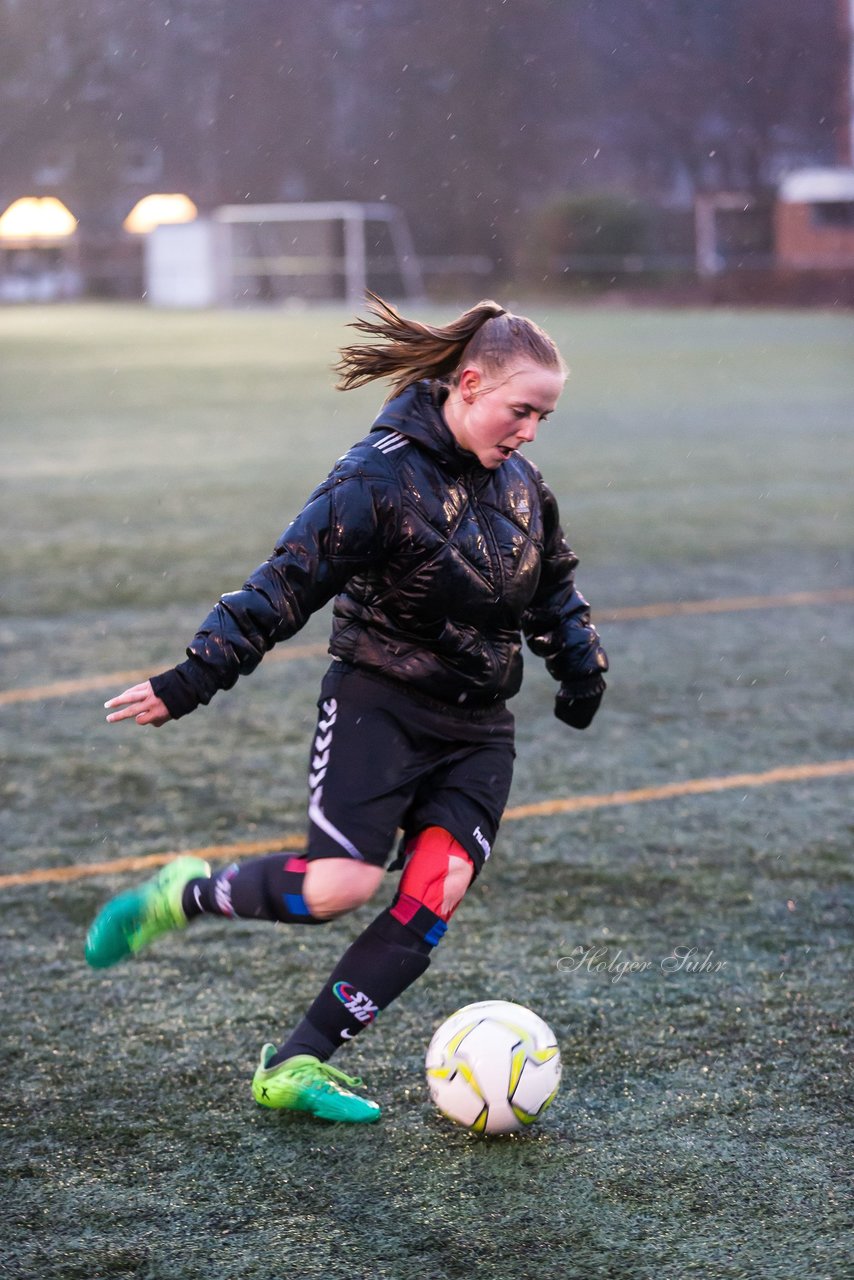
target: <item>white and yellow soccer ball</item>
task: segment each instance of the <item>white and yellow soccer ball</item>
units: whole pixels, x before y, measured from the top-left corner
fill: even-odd
[[[427,1051],[425,1066],[429,1089],[435,1105],[449,1119],[479,1134],[505,1134],[524,1130],[541,1117],[558,1092],[562,1065],[556,1037],[548,1025],[529,1008],[507,1001],[491,1000],[466,1005],[443,1022],[434,1034]]]

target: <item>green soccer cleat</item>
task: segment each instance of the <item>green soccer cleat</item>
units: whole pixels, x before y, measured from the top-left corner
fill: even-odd
[[[326,1120],[353,1123],[368,1123],[378,1120],[382,1111],[377,1103],[357,1096],[344,1086],[358,1087],[362,1083],[360,1079],[351,1077],[311,1055],[296,1055],[269,1069],[265,1066],[277,1048],[272,1044],[266,1044],[261,1051],[261,1060],[252,1082],[253,1097],[260,1106],[305,1112]]]
[[[105,968],[138,951],[165,932],[186,927],[187,919],[182,907],[183,890],[190,880],[211,876],[209,864],[196,857],[182,856],[167,864],[149,881],[110,900],[97,915],[88,932],[85,947],[86,960],[93,968]]]

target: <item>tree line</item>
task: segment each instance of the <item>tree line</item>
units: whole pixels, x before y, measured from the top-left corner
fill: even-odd
[[[312,199],[385,200],[404,208],[421,252],[483,253],[499,264],[517,258],[534,232],[533,214],[567,193],[619,193],[662,204],[689,205],[697,189],[761,189],[790,167],[838,160],[846,52],[837,0],[552,0],[327,0],[315,6],[288,0],[0,0],[0,191],[5,203],[36,188],[62,194],[92,235],[110,236],[136,197],[152,190],[184,190],[204,209],[225,203]]]

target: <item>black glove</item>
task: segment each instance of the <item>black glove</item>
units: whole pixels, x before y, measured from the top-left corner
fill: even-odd
[[[583,730],[590,725],[598,709],[607,686],[603,677],[597,674],[586,678],[564,683],[556,696],[554,714],[559,720],[576,729]]]

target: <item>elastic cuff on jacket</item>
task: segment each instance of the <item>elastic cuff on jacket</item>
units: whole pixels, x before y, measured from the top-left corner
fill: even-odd
[[[174,668],[152,677],[150,682],[154,692],[165,704],[172,718],[176,720],[192,712],[198,706],[202,699],[190,683],[181,668]]]

